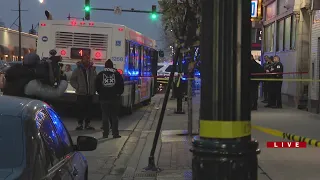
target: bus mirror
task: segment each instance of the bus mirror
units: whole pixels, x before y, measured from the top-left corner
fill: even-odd
[[[164,57],[164,53],[161,49],[158,53],[159,55],[159,57],[162,57],[160,58]]]

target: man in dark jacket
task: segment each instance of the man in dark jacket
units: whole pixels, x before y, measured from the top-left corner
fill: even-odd
[[[63,78],[61,78],[58,86],[54,87],[43,83],[39,78],[39,74],[36,72],[37,66],[40,62],[40,57],[34,53],[30,53],[24,57],[23,64],[17,64],[11,67],[6,71],[5,80],[5,85],[3,95],[7,95],[33,98],[43,100],[49,100],[57,98],[63,95],[68,86],[68,82]]]
[[[272,91],[271,92],[271,102],[268,107],[275,108],[282,108],[282,99],[281,95],[282,89],[283,69],[283,65],[280,61],[280,57],[278,56],[274,56],[274,62],[272,65],[270,73],[276,73],[271,76],[276,79],[279,79],[279,81],[275,81],[269,84],[271,84]]]
[[[97,76],[96,81],[96,89],[99,95],[99,99],[101,106],[102,113],[103,129],[103,138],[108,138],[109,132],[109,121],[111,118],[112,126],[112,130],[113,138],[120,138],[118,127],[118,116],[120,105],[121,99],[121,95],[124,90],[124,81],[121,75],[117,70],[118,69],[113,68],[113,63],[109,58],[105,63],[105,70],[100,72]]]
[[[264,100],[261,102],[265,103],[269,103],[268,102],[270,91],[270,82],[266,81],[264,82],[263,83],[263,90]],[[272,63],[273,63],[271,58],[273,57],[264,56],[265,62],[263,66],[265,73],[269,73],[271,69]],[[271,76],[270,75],[266,75],[265,78],[271,78]]]
[[[258,102],[257,104],[258,98],[258,89],[260,81],[251,80],[250,82],[250,86],[251,102],[251,109],[253,110],[257,110],[257,108]],[[252,54],[251,56],[250,73],[263,73],[264,71],[261,65],[255,61],[255,60]],[[251,78],[259,78],[259,76],[253,75],[251,75]]]
[[[79,112],[78,115],[78,125],[75,130],[83,130],[84,128],[88,130],[92,130],[96,129],[94,128],[90,125],[90,122],[92,117],[92,113],[93,95],[94,97],[96,91],[95,88],[95,84],[96,72],[92,62],[90,62],[90,58],[88,55],[84,55],[82,60],[81,61],[77,63],[77,68],[73,71],[71,76],[70,81],[71,86],[76,89],[75,90],[77,95],[77,103]],[[83,126],[83,121],[85,121],[85,126]]]

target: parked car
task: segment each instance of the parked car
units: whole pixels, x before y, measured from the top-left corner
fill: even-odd
[[[4,71],[10,67],[10,64],[3,60],[0,60],[0,73],[6,72]]]
[[[38,180],[42,179],[59,180],[88,180],[88,165],[86,159],[79,151],[92,151],[96,149],[97,145],[97,140],[93,137],[83,136],[79,136],[75,145],[72,140],[68,132],[61,119],[58,115],[52,108],[42,101],[23,98],[0,95],[0,172],[0,180]]]

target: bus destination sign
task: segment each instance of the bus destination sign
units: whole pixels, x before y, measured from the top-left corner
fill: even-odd
[[[90,49],[78,48],[71,48],[71,58],[74,59],[82,59],[82,57],[86,55],[90,57],[91,53],[91,50]]]

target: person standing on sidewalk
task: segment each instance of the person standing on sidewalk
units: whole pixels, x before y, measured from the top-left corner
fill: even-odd
[[[282,93],[281,95],[282,89],[283,69],[283,65],[280,61],[280,57],[278,56],[274,56],[274,62],[271,68],[271,73],[278,73],[273,75],[272,74],[273,78],[280,80],[278,81],[272,82],[271,89],[272,87],[272,96],[273,104],[269,107],[274,108],[282,108]]]
[[[263,90],[264,100],[262,102],[264,103],[268,103],[270,91],[270,82],[266,81],[264,81],[263,84]],[[264,56],[266,62],[265,62],[263,66],[265,73],[269,73],[270,71],[270,67],[271,69],[272,63],[273,63],[271,58],[267,56]],[[267,78],[271,78],[271,76],[269,75],[264,76]]]
[[[92,111],[93,97],[96,91],[95,90],[95,86],[96,72],[92,62],[90,62],[90,58],[88,55],[84,55],[81,61],[77,63],[77,67],[75,69],[72,73],[70,80],[70,83],[72,87],[76,89],[77,98],[78,114],[79,115],[78,120],[78,125],[75,130],[83,130],[84,128],[88,130],[93,130],[95,129],[91,126],[90,125],[90,121],[92,117],[91,112],[92,114]],[[83,126],[83,121],[85,121],[85,126]]]
[[[257,104],[258,98],[258,89],[260,81],[252,80],[250,81],[250,85],[251,103],[251,110],[257,110],[258,106],[258,102]],[[263,73],[264,71],[261,65],[255,61],[255,60],[252,54],[251,56],[250,73],[250,74],[255,73]],[[259,76],[254,75],[250,75],[252,79],[253,78],[259,78]]]
[[[99,95],[99,99],[101,106],[102,115],[103,129],[103,138],[108,138],[110,128],[109,127],[109,121],[111,121],[113,138],[120,138],[118,127],[119,120],[118,115],[120,107],[121,99],[121,95],[124,91],[124,81],[121,74],[116,70],[118,69],[113,68],[113,63],[109,58],[105,63],[105,70],[100,72],[97,76],[96,81],[96,89]]]

